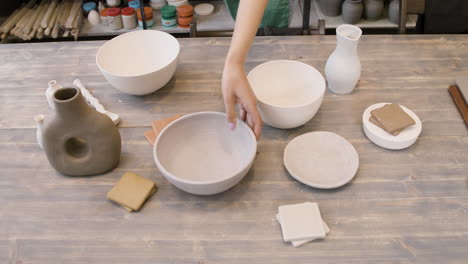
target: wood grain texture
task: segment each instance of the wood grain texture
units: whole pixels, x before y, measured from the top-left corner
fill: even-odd
[[[322,105],[316,116],[304,126],[290,130],[280,130],[265,126],[258,148],[258,153],[251,171],[237,186],[221,194],[206,197],[187,194],[177,189],[165,180],[154,164],[151,147],[142,134],[151,129],[151,121],[176,115],[208,110],[223,111],[220,82],[224,58],[230,43],[230,38],[180,39],[181,51],[177,72],[167,86],[153,94],[141,97],[122,94],[107,83],[95,64],[95,53],[104,42],[73,42],[0,45],[0,151],[0,238],[0,263],[228,263],[466,263],[468,256],[468,189],[464,182],[468,174],[468,131],[446,89],[458,75],[468,74],[468,36],[462,35],[400,35],[396,36],[363,36],[359,46],[363,77],[351,95],[336,95],[327,91]],[[36,142],[34,115],[48,112],[45,91],[49,80],[54,79],[64,86],[70,86],[75,78],[79,78],[109,111],[120,114],[122,120],[119,126],[123,141],[121,161],[118,168],[109,173],[93,177],[66,177],[53,170]],[[360,166],[357,177],[349,184],[335,190],[319,190],[305,186],[289,176],[282,163],[284,146],[293,138],[304,133],[320,130],[335,132],[349,140],[360,154]],[[361,114],[367,106],[382,101],[399,103],[413,110],[423,121],[423,131],[416,144],[403,151],[384,150],[369,142],[362,131]],[[276,59],[299,60],[314,66],[323,73],[325,62],[335,47],[335,36],[258,37],[252,47],[246,66],[246,71],[263,62]],[[331,228],[330,236],[295,249],[282,241],[280,228],[274,217],[279,205],[304,202],[317,201],[324,219]],[[159,190],[138,213],[130,213],[106,200],[106,194],[124,173],[130,171],[157,182]]]

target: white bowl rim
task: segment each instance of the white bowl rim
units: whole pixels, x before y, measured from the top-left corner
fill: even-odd
[[[100,70],[110,75],[120,77],[137,77],[147,75],[153,73],[162,69],[173,63],[177,59],[180,52],[180,43],[175,37],[168,33],[163,31],[157,30],[153,30],[149,29],[147,30],[140,30],[128,32],[117,36],[105,42],[98,50],[95,57],[95,61]],[[100,54],[102,49],[108,45],[112,40],[125,37],[130,34],[145,34],[140,32],[153,32],[153,31],[165,34],[175,39],[177,44],[177,50],[176,54],[172,60],[164,66],[150,71],[138,74],[130,75],[122,75],[110,72],[104,69],[100,64],[98,60]]]
[[[185,115],[172,122],[167,126],[163,129],[157,138],[153,147],[153,157],[158,168],[162,171],[164,175],[169,175],[174,179],[178,181],[186,184],[197,185],[207,185],[222,182],[235,176],[241,173],[245,168],[241,168],[235,173],[225,177],[214,180],[204,181],[196,181],[183,179],[169,172],[160,162],[157,153],[156,149],[160,141],[162,135],[171,127],[177,123],[194,116],[203,115],[216,115],[226,117],[226,114],[222,112],[210,111],[203,111]],[[250,138],[253,139],[254,149],[248,158],[249,164],[253,162],[255,158],[257,150],[257,141],[255,136],[251,128],[244,122],[238,119],[236,129],[238,129],[239,125],[245,128],[249,131]]]
[[[326,89],[326,84],[325,79],[321,73],[314,67],[306,63],[298,61],[292,60],[271,60],[273,61],[268,61],[260,64],[256,66],[251,70],[249,72],[247,76],[248,79],[249,77],[253,71],[259,67],[269,64],[274,63],[285,62],[290,63],[294,63],[298,64],[303,65],[317,72],[321,78],[324,84],[322,88],[322,91],[318,97],[314,97],[312,101],[313,102],[306,103],[301,105],[287,106],[281,106],[268,103],[263,101],[257,96],[257,100],[266,105],[278,108],[288,109],[299,108],[311,105],[317,100],[324,96]],[[253,90],[254,94],[256,93]]]

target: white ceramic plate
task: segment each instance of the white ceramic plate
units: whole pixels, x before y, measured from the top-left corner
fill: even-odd
[[[415,143],[420,134],[422,130],[422,125],[421,121],[416,114],[409,109],[405,107],[400,105],[403,110],[415,121],[415,125],[409,127],[403,130],[399,135],[395,136],[390,134],[381,128],[375,125],[369,121],[371,114],[370,112],[375,109],[379,108],[390,103],[379,103],[370,106],[364,111],[363,116],[363,129],[367,137],[375,144],[381,147],[388,149],[397,150],[407,148]]]
[[[330,132],[320,131],[300,135],[289,142],[284,151],[284,165],[293,178],[301,182],[312,187],[324,189],[330,189],[339,187],[344,185],[353,179],[357,172],[359,165],[359,158],[356,150],[350,142],[338,135]]]

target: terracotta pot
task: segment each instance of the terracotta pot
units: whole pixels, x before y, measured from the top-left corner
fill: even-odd
[[[144,7],[145,19],[148,19],[153,18],[153,9],[150,7]],[[142,19],[141,13],[141,9],[138,9],[136,10],[138,19],[139,20],[141,21]]]
[[[111,170],[117,166],[120,160],[121,148],[121,139],[119,131],[109,117],[98,112],[86,103],[81,94],[80,89],[76,88],[61,88],[56,91],[53,96],[55,111],[50,115],[45,118],[41,126],[42,142],[44,150],[51,165],[58,171],[63,174],[73,176],[81,176],[101,174]]]
[[[177,15],[181,17],[188,17],[193,16],[193,11],[194,9],[192,5],[183,5],[178,7],[177,8]]]
[[[181,26],[188,27],[193,20],[193,16],[187,17],[180,17],[179,15],[178,20],[178,24]]]

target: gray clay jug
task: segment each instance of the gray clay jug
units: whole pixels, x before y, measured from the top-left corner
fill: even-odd
[[[333,17],[335,16],[339,16],[341,13],[341,11],[343,0],[320,0],[319,4],[321,10],[324,15]]]
[[[380,18],[381,17],[384,6],[384,0],[364,0],[364,15],[367,20],[376,20]]]
[[[41,127],[43,148],[51,165],[58,171],[63,174],[73,176],[81,176],[101,174],[111,170],[117,166],[120,160],[121,148],[121,139],[120,134],[117,128],[109,117],[98,112],[87,104],[81,94],[80,89],[74,88],[60,88],[53,95],[53,102],[55,106],[55,111],[45,117],[44,122]]]
[[[363,12],[363,7],[362,0],[346,0],[343,2],[342,9],[342,15],[344,22],[350,24],[354,24],[358,23],[362,16]]]
[[[389,7],[389,11],[388,9],[389,15],[389,20],[394,24],[399,24],[400,17],[399,10],[400,1],[398,0],[394,0],[390,2]]]

